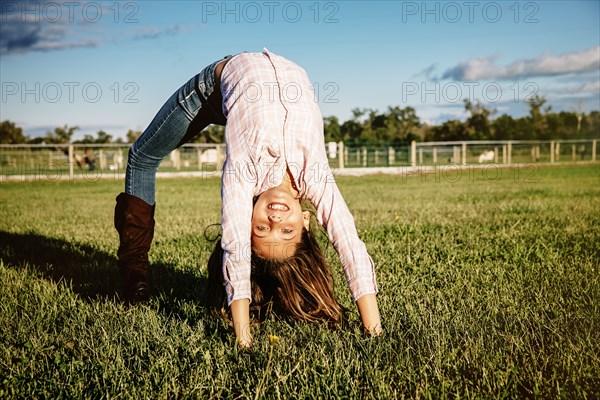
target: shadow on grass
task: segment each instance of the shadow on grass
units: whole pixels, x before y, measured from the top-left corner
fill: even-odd
[[[26,268],[57,284],[67,283],[78,296],[86,301],[103,300],[119,301],[120,284],[116,256],[89,245],[43,236],[33,233],[11,233],[0,230],[0,258],[7,266],[18,270]],[[153,301],[157,300],[161,311],[170,314],[179,314],[181,301],[192,301],[205,307],[206,278],[180,271],[169,264],[150,264]]]

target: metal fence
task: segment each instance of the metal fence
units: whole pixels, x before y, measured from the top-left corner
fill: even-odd
[[[124,172],[128,156],[129,144],[53,144],[51,145],[0,145],[0,177],[21,176],[34,176],[45,177],[49,179],[80,178],[90,178],[118,176]],[[187,144],[170,153],[162,162],[159,168],[160,172],[197,171],[213,172],[219,170],[225,158],[225,144]]]
[[[579,140],[513,141],[413,142],[401,145],[391,145],[372,143],[364,144],[325,143],[331,167],[336,169],[413,166],[420,165],[466,165],[491,163],[508,165],[520,163],[556,163],[590,161],[598,161],[597,148],[598,139]],[[61,144],[43,145],[0,145],[0,180],[13,176],[36,176],[59,179],[84,177],[117,176],[123,173],[127,162],[129,144]],[[213,173],[220,170],[225,159],[225,144],[187,144],[174,151],[164,159],[159,168],[159,172],[202,172]]]
[[[457,141],[435,142],[413,142],[403,145],[361,144],[345,144],[341,142],[334,146],[328,145],[331,165],[339,169],[358,167],[394,167],[412,165],[462,165],[492,163],[499,164],[534,163],[550,163],[588,161],[594,161],[598,160],[597,149],[598,139],[584,139],[580,140],[519,141]]]

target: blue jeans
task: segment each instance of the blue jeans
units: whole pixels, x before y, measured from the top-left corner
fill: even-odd
[[[191,139],[210,124],[225,125],[225,118],[222,112],[222,104],[220,87],[216,87],[215,76],[216,65],[232,56],[228,56],[209,65],[177,90],[160,109],[149,125],[129,150],[125,181],[125,192],[141,199],[152,206],[155,202],[155,190],[156,172],[162,160],[172,151]]]

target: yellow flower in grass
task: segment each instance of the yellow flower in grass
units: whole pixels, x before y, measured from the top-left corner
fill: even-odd
[[[280,339],[280,337],[276,335],[269,335],[269,341],[272,347],[273,346],[277,344],[277,343]]]

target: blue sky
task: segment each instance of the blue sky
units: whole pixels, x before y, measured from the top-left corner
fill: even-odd
[[[448,119],[465,117],[462,99],[479,100],[496,110],[498,115],[505,113],[518,117],[527,113],[526,98],[535,94],[544,95],[555,111],[600,110],[600,9],[598,1],[191,1],[0,1],[0,81],[2,86],[0,119],[16,122],[29,136],[39,136],[59,125],[80,126],[77,137],[103,130],[120,137],[129,129],[143,130],[170,94],[206,65],[226,55],[243,51],[259,51],[265,47],[302,65],[315,85],[315,95],[324,116],[335,115],[343,121],[351,117],[353,108],[368,108],[384,111],[389,106],[414,107],[422,122],[438,123]]]

